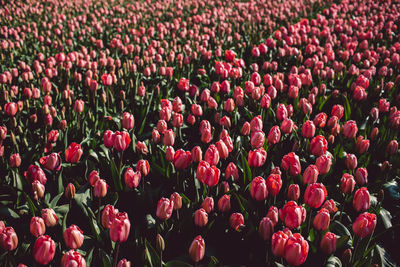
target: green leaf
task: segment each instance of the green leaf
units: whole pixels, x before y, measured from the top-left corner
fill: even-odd
[[[338,249],[346,245],[350,239],[350,236],[348,235],[343,235],[345,236],[340,236],[337,240],[336,246],[337,248]]]
[[[147,229],[153,228],[154,227],[156,222],[154,218],[153,218],[151,214],[147,214],[145,218],[147,227]]]
[[[194,266],[185,262],[176,260],[173,260],[168,262],[165,265],[165,267],[192,267]]]
[[[52,208],[56,207],[57,203],[61,197],[62,197],[63,193],[61,193],[59,194],[53,198],[53,199],[49,204],[49,208]]]
[[[342,264],[339,258],[335,256],[332,255],[327,261],[327,265],[325,266],[330,267],[342,267]]]
[[[151,246],[150,241],[149,243],[147,239],[145,241],[145,246],[146,250],[145,255],[148,262],[150,266],[150,267],[155,266],[159,266],[160,264],[160,258],[156,250]]]
[[[111,267],[112,265],[112,261],[110,256],[102,250],[100,250],[100,255],[102,259],[103,265],[105,267]]]
[[[379,212],[379,214],[381,218],[384,225],[385,229],[391,228],[392,226],[392,225],[391,221],[392,217],[390,213],[390,212],[383,208],[381,208]]]
[[[378,255],[378,259],[380,263],[379,266],[388,267],[395,267],[396,265],[392,263],[392,260],[390,259],[388,254],[384,248],[378,244],[376,244],[375,249],[376,254]]]
[[[5,206],[1,207],[0,208],[0,218],[8,218],[19,219],[20,217],[16,212],[11,209],[7,207],[3,207]]]
[[[274,262],[275,266],[278,267],[284,267],[286,266],[282,264],[277,262]]]
[[[345,236],[343,235],[351,236],[351,234],[349,230],[340,222],[336,220],[330,224],[330,230],[334,233],[340,236]]]

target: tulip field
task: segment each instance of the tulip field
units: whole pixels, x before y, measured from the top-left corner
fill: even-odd
[[[331,267],[360,266],[400,266],[400,154],[398,141],[400,130],[400,2],[393,0],[251,0],[247,1],[193,0],[136,1],[124,0],[9,0],[0,2],[0,266],[113,266],[181,267],[200,266],[327,266]]]

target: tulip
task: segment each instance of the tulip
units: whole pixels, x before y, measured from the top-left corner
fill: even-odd
[[[320,246],[321,249],[325,254],[329,255],[335,252],[336,250],[336,235],[330,232],[326,232],[323,237],[321,241]]]
[[[200,235],[196,237],[195,238],[192,242],[189,248],[189,254],[192,260],[196,263],[202,260],[204,256],[205,252],[205,243],[202,237]]]
[[[61,158],[58,153],[52,153],[52,154],[40,158],[40,162],[43,166],[46,169],[51,171],[58,170],[61,168]]]
[[[92,187],[94,187],[94,186],[97,181],[98,180],[100,179],[98,171],[94,170],[89,174],[89,175],[88,179]]]
[[[376,215],[367,212],[363,212],[365,213],[360,214],[354,222],[352,228],[355,235],[360,238],[363,238],[371,235],[375,229],[377,221]]]
[[[155,129],[153,129],[152,132],[152,139],[154,143],[159,143],[161,139],[159,131]]]
[[[118,215],[118,210],[114,208],[115,207],[111,205],[107,205],[103,210],[101,220],[102,226],[107,229],[110,229],[113,221],[116,215],[117,213]]]
[[[246,122],[245,122],[242,127],[241,130],[241,135],[244,135],[245,136],[250,134],[250,123]]]
[[[347,121],[343,127],[343,134],[346,138],[350,139],[355,138],[356,135],[358,131],[358,128],[356,122],[352,120],[348,121]]]
[[[148,150],[146,143],[139,141],[137,141],[136,146],[136,150],[140,153],[144,155],[147,155],[149,151]]]
[[[231,177],[236,181],[239,177],[238,169],[236,165],[232,162],[230,162],[226,168],[225,173],[225,179],[227,179]]]
[[[358,185],[364,185],[368,183],[368,172],[366,168],[358,168],[355,173],[355,179]]]
[[[214,209],[214,201],[212,197],[206,197],[203,202],[201,207],[208,213],[212,212]]]
[[[202,208],[196,210],[194,214],[194,221],[196,226],[203,227],[208,223],[208,215],[206,211]]]
[[[306,138],[312,138],[315,134],[316,128],[313,122],[309,120],[305,122],[302,127],[302,136]]]
[[[366,211],[369,209],[370,205],[370,195],[366,187],[362,187],[355,192],[353,199],[353,205],[354,209],[358,212]]]
[[[69,183],[66,188],[65,191],[64,196],[67,197],[65,198],[70,200],[72,199],[76,196],[75,195],[76,190],[74,184],[70,183]]]
[[[262,119],[260,115],[259,115],[255,117],[251,120],[250,125],[250,130],[251,132],[262,131],[263,125]]]
[[[265,180],[261,177],[259,176],[254,178],[251,184],[250,192],[252,197],[253,198],[258,201],[262,201],[266,199],[268,195],[267,185]]]
[[[64,232],[64,240],[67,246],[68,247],[72,249],[76,249],[81,247],[83,243],[84,239],[84,236],[82,231],[79,227],[75,225],[71,225],[71,226],[67,228]]]
[[[272,235],[271,240],[272,253],[277,257],[283,257],[285,252],[285,246],[287,241],[289,237],[286,233],[282,231],[277,231],[279,232],[276,232]]]
[[[260,148],[252,151],[249,151],[248,156],[248,163],[250,167],[261,167],[265,163],[267,155],[267,152],[263,149],[265,148]]]
[[[17,153],[13,154],[12,154],[9,159],[10,165],[13,168],[18,168],[21,164],[21,158],[19,154]]]
[[[277,144],[279,141],[281,137],[281,133],[279,127],[279,126],[274,125],[270,130],[267,139],[269,144]]]
[[[59,219],[58,218],[56,215],[56,214],[53,209],[48,208],[46,209],[42,209],[41,212],[41,216],[45,223],[47,227],[51,227],[55,226],[58,222]]]
[[[109,187],[104,179],[101,179],[97,180],[94,186],[94,191],[93,193],[95,197],[100,198],[104,198],[106,196],[108,187]]]
[[[45,186],[38,181],[34,181],[32,184],[32,192],[34,196],[35,201],[36,200],[40,199],[44,197],[45,187]]]
[[[313,223],[315,229],[322,231],[326,231],[329,227],[330,221],[330,217],[328,209],[322,208],[317,214],[314,218]]]
[[[64,254],[61,260],[61,266],[64,267],[74,266],[75,267],[86,267],[86,263],[84,258],[83,257],[79,252],[72,250],[70,250]]]
[[[218,153],[221,159],[225,159],[229,156],[229,152],[228,148],[225,143],[221,140],[220,139],[217,143],[216,141],[216,145],[218,152]],[[206,152],[207,154],[207,151]]]
[[[173,161],[175,168],[179,169],[177,170],[182,170],[188,167],[192,160],[191,152],[189,151],[185,151],[181,149],[180,149],[176,151],[174,155],[174,161]]]
[[[345,160],[346,166],[347,168],[351,170],[354,170],[357,166],[357,157],[353,154],[347,154],[346,157],[346,162]]]
[[[46,265],[52,261],[54,257],[56,248],[55,242],[47,235],[41,235],[43,236],[39,236],[35,242],[33,249],[33,256],[36,262],[40,263],[38,264]]]
[[[114,216],[114,218],[112,222],[109,234],[110,234],[110,239],[114,242],[125,242],[128,238],[130,230],[131,224],[129,219],[127,213],[119,212]]]
[[[298,227],[305,221],[306,217],[306,211],[304,207],[300,206],[294,201],[290,201],[285,204],[283,208],[279,210],[279,217],[289,229],[293,229]]]
[[[328,144],[324,136],[320,135],[318,135],[311,140],[310,147],[311,153],[316,156],[320,156],[326,153],[327,147]]]
[[[205,153],[204,160],[210,164],[211,165],[217,165],[219,161],[220,157],[219,151],[215,145],[210,145],[206,151]]]
[[[124,258],[125,259],[122,259],[118,262],[117,267],[131,267],[131,262]]]
[[[47,179],[44,172],[43,171],[39,166],[34,165],[30,165],[28,169],[29,170],[24,173],[25,178],[29,181],[28,182],[32,183],[36,181],[38,181],[42,184],[45,185],[47,181]]]
[[[124,112],[123,114],[122,123],[123,128],[127,129],[130,130],[128,129],[133,129],[134,127],[134,116],[128,112]]]
[[[202,151],[200,147],[201,146],[196,146],[192,149],[191,154],[193,163],[194,162],[198,162],[202,161]]]
[[[271,206],[269,209],[266,217],[270,218],[273,223],[274,227],[278,222],[278,218],[279,214],[278,210],[275,206]]]
[[[76,113],[82,113],[83,111],[85,102],[83,100],[79,100],[79,99],[75,101],[74,108],[73,108]]]
[[[244,218],[242,214],[240,213],[235,213],[231,214],[229,221],[230,226],[236,231],[240,230],[238,229],[244,226]]]
[[[319,173],[319,174],[323,175],[328,173],[330,170],[332,163],[332,159],[331,155],[327,154],[325,154],[323,155],[318,157],[315,164],[317,166]]]
[[[173,207],[174,210],[178,210],[181,209],[182,205],[182,198],[180,194],[176,192],[172,193],[170,197],[170,201],[173,201],[174,206]]]
[[[292,176],[296,176],[300,174],[301,170],[301,166],[300,164],[299,157],[293,152],[288,153],[290,154],[285,155],[282,159],[281,163],[281,167],[286,171]]]
[[[114,133],[110,130],[106,130],[104,133],[103,137],[103,141],[104,145],[108,148],[111,148],[113,146],[114,142]]]
[[[158,202],[156,213],[156,215],[159,219],[163,220],[167,220],[171,217],[174,205],[174,202],[166,198],[161,198]]]
[[[264,241],[269,240],[270,240],[272,235],[274,231],[274,225],[271,219],[267,217],[264,217],[260,222],[258,232],[260,236]]]
[[[310,184],[306,189],[304,196],[305,205],[306,204],[312,208],[318,208],[322,205],[325,200],[327,196],[327,191],[324,185],[320,183],[313,183],[315,184]]]
[[[126,186],[129,188],[137,188],[140,182],[141,177],[141,173],[140,171],[136,171],[136,173],[132,168],[128,168],[125,172],[124,177]]]
[[[272,196],[276,196],[279,192],[282,186],[282,182],[281,177],[279,174],[270,174],[268,178],[267,179],[266,183],[268,191],[271,195]]]
[[[391,140],[387,146],[386,150],[389,155],[395,155],[393,154],[397,153],[398,149],[398,144],[397,140]]]
[[[206,168],[204,175],[203,182],[210,187],[214,186],[218,183],[220,175],[220,171],[217,167],[213,166]]]
[[[83,153],[83,151],[80,144],[74,142],[66,149],[65,154],[65,158],[66,162],[73,163],[77,163],[80,159]]]
[[[40,217],[32,217],[30,223],[30,231],[33,236],[37,237],[44,234],[46,229],[44,220]]]
[[[113,134],[113,147],[118,151],[123,151],[127,149],[131,141],[131,139],[128,133],[124,131],[121,132],[117,131]]]
[[[336,202],[332,199],[326,201],[325,202],[322,206],[322,208],[328,209],[329,213],[333,213],[337,212],[338,208],[337,209]]]
[[[148,175],[150,170],[149,171],[150,167],[149,162],[147,160],[143,160],[143,159],[138,161],[136,167],[136,171],[141,173],[141,175],[146,176]]]
[[[231,208],[230,200],[230,196],[225,194],[218,200],[218,209],[222,212],[228,212]]]
[[[304,263],[307,258],[308,254],[309,248],[308,242],[298,233],[295,233],[287,239],[284,249],[284,257],[289,264],[296,266],[298,266]]]
[[[298,184],[291,184],[290,186],[289,184],[288,192],[287,196],[289,200],[292,200],[297,201],[299,199],[300,195],[300,188]]]
[[[334,105],[332,108],[331,112],[331,116],[335,116],[339,118],[339,120],[343,117],[344,113],[344,107],[341,105]]]
[[[316,183],[318,178],[319,173],[318,169],[316,165],[309,165],[305,170],[303,174],[303,183],[308,185],[309,184]]]
[[[15,231],[12,227],[5,227],[0,233],[0,248],[1,248],[6,251],[11,251],[16,249],[18,245],[18,237]]]
[[[12,117],[15,116],[18,110],[17,104],[13,102],[9,102],[11,103],[6,103],[4,106],[4,108],[5,114]]]

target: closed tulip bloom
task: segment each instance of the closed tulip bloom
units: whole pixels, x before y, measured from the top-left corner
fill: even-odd
[[[0,248],[1,248],[6,251],[11,251],[16,249],[18,245],[18,237],[13,227],[5,227],[0,234]]]
[[[149,151],[148,150],[146,143],[139,141],[137,141],[136,146],[136,150],[140,153],[144,155],[147,155]]]
[[[332,159],[331,155],[327,154],[325,154],[320,156],[319,156],[316,161],[315,165],[317,166],[319,173],[323,175],[328,173],[330,170],[332,163]]]
[[[181,149],[180,149],[176,151],[174,155],[174,161],[173,161],[175,168],[179,169],[177,170],[182,170],[188,167],[192,160],[191,152],[189,151],[185,151]]]
[[[128,112],[124,112],[123,114],[122,123],[123,128],[127,129],[130,130],[128,129],[133,129],[134,127],[134,116]]]
[[[98,171],[94,170],[89,174],[89,175],[88,179],[92,187],[93,185],[93,188],[95,184],[100,178]]]
[[[173,201],[174,206],[173,207],[174,210],[178,210],[181,209],[182,205],[182,198],[180,194],[176,192],[172,193],[170,197],[170,201]]]
[[[111,205],[107,205],[103,210],[102,213],[101,222],[103,227],[107,229],[110,229],[115,216],[118,212],[118,210],[114,208],[115,207]]]
[[[214,201],[212,197],[206,197],[202,203],[202,206],[201,207],[208,213],[212,212],[214,209]]]
[[[35,201],[36,200],[40,199],[44,197],[45,187],[45,186],[38,181],[34,181],[32,184],[32,192],[34,196]]]
[[[329,213],[334,213],[338,211],[338,209],[336,205],[336,202],[332,199],[326,201],[325,202],[322,206],[322,208],[328,209]]]
[[[322,205],[325,200],[327,196],[327,191],[324,185],[320,183],[309,184],[305,192],[304,197],[305,204],[306,204],[310,207],[314,208],[318,208]]]
[[[289,237],[286,233],[282,231],[277,231],[279,232],[276,232],[272,235],[271,242],[272,253],[277,257],[282,257],[284,256],[285,248],[286,243]]]
[[[316,128],[313,122],[309,120],[305,122],[302,127],[302,136],[306,138],[312,138],[315,134]]]
[[[42,184],[45,185],[47,181],[47,180],[46,176],[44,172],[39,166],[35,165],[30,165],[28,169],[28,171],[24,172],[24,175],[28,182],[32,183],[36,181],[38,181]]]
[[[250,127],[251,127],[249,122],[245,122],[242,127],[241,130],[241,135],[244,135],[245,136],[250,134]]]
[[[263,125],[263,124],[262,120],[261,115],[259,115],[255,117],[251,120],[250,124],[250,128],[251,132],[262,131]]]
[[[398,144],[397,140],[391,140],[388,145],[386,149],[386,150],[389,155],[393,155],[393,154],[397,153],[398,149]]]
[[[316,165],[309,165],[305,170],[303,174],[303,183],[305,184],[309,184],[316,183],[318,178],[319,173],[318,169]]]
[[[237,231],[244,226],[244,218],[242,214],[240,213],[235,213],[231,214],[229,221],[230,226],[236,231]]]
[[[371,235],[375,229],[377,221],[376,216],[375,214],[367,213],[369,212],[365,212],[361,214],[360,214],[354,222],[352,226],[353,231],[357,237],[362,238],[366,237]]]
[[[355,173],[355,179],[358,185],[364,185],[368,183],[368,172],[366,168],[358,168]]]
[[[196,177],[200,182],[204,183],[204,177],[207,169],[210,168],[210,164],[208,162],[204,161],[200,161],[197,168],[196,173]]]
[[[342,192],[342,193],[346,194],[350,194],[353,192],[356,182],[353,176],[347,173],[344,173],[340,181],[340,185],[339,187]]]
[[[204,256],[205,252],[205,243],[202,237],[199,235],[193,240],[189,248],[189,254],[192,260],[196,263],[202,260]]]
[[[32,217],[30,223],[30,231],[33,236],[37,237],[44,234],[46,229],[46,228],[44,220],[40,217]]]
[[[153,142],[157,144],[158,143],[160,142],[161,138],[159,131],[155,129],[153,129],[152,132],[152,138]]]
[[[311,140],[310,147],[311,153],[316,156],[319,156],[324,155],[328,147],[328,143],[323,135],[318,135]]]
[[[227,178],[233,177],[234,180],[237,180],[239,177],[238,169],[236,165],[232,162],[230,162],[226,168],[225,171],[225,179],[229,179]]]
[[[61,266],[64,267],[68,267],[72,266],[77,267],[86,267],[86,262],[84,258],[79,252],[72,250],[70,250],[64,254],[61,260]]]
[[[113,142],[113,147],[118,151],[123,151],[127,149],[128,148],[131,141],[131,139],[128,133],[124,131],[121,132],[117,131],[114,133]]]
[[[163,140],[163,144],[167,146],[173,146],[175,141],[175,134],[173,130],[171,129],[168,130],[164,132]]]
[[[268,195],[267,185],[265,180],[262,177],[258,176],[259,177],[255,177],[252,181],[250,191],[252,198],[253,198],[258,201],[262,201],[266,199]]]
[[[363,136],[359,136],[357,139],[356,144],[356,152],[359,154],[363,154],[368,151],[370,143],[371,142],[367,139],[363,139],[365,138]]]
[[[196,146],[192,149],[191,154],[193,163],[194,162],[200,162],[202,159],[202,151],[200,147],[201,146]]]
[[[290,236],[286,242],[284,250],[284,257],[289,264],[296,266],[298,266],[304,263],[307,258],[309,249],[309,245],[307,241],[298,233],[296,233],[291,236]]]
[[[12,102],[8,103],[7,102],[4,106],[4,108],[5,114],[12,117],[13,116],[15,116],[18,110],[18,107],[16,103]]]
[[[136,167],[136,171],[138,171],[142,174],[140,175],[147,176],[149,174],[150,168],[149,162],[147,160],[143,160],[143,159],[138,161]]]
[[[141,177],[141,173],[138,171],[135,172],[132,168],[128,168],[125,172],[124,177],[126,186],[129,188],[137,188],[139,184]]]
[[[12,154],[9,159],[10,166],[14,168],[18,168],[21,164],[21,158],[19,154],[17,153],[13,154]]]
[[[218,209],[222,212],[228,212],[231,208],[230,199],[230,195],[228,195],[224,194],[218,201]]]
[[[61,165],[61,158],[58,153],[51,153],[50,155],[46,156],[40,158],[40,162],[43,166],[46,169],[51,171],[58,170],[60,169]]]
[[[105,180],[104,179],[100,179],[98,180],[97,180],[94,186],[94,191],[93,193],[95,197],[100,198],[104,198],[106,196],[107,192],[108,186]]]
[[[354,209],[358,212],[366,211],[369,209],[370,205],[370,195],[366,187],[362,187],[355,192],[353,199],[353,205]]]
[[[66,188],[64,194],[64,195],[66,198],[66,199],[70,200],[74,198],[75,196],[76,189],[74,185],[75,184],[69,183]]]
[[[260,236],[264,241],[269,240],[270,240],[272,235],[274,231],[274,225],[271,219],[267,217],[264,217],[260,222],[258,230],[258,232]]]
[[[222,159],[226,159],[229,155],[229,151],[228,148],[225,143],[221,140],[220,139],[217,143],[216,141],[216,146],[218,150],[220,158]]]
[[[261,167],[265,163],[267,155],[267,152],[263,149],[265,148],[260,148],[248,152],[248,163],[250,167]]]
[[[54,257],[56,248],[55,242],[47,235],[41,235],[43,236],[39,236],[35,242],[33,249],[33,256],[36,262],[43,265],[46,265],[52,261]]]
[[[290,154],[285,155],[282,159],[281,163],[281,167],[286,171],[292,176],[296,176],[300,174],[301,172],[301,167],[299,157],[293,152],[288,153]]]
[[[331,116],[335,116],[339,118],[339,120],[343,117],[344,113],[344,107],[341,105],[338,104],[333,106],[331,112]]]
[[[346,138],[350,139],[355,138],[356,135],[358,131],[358,128],[356,122],[352,120],[348,120],[343,127],[343,134]]]
[[[75,101],[74,107],[74,111],[78,113],[82,113],[83,111],[85,102],[83,100],[79,100],[79,99]]]
[[[117,267],[131,267],[131,262],[124,258],[125,259],[122,259],[118,262]]]
[[[64,239],[65,243],[69,248],[74,249],[80,248],[82,246],[84,239],[83,231],[77,226],[75,225],[71,225],[71,226],[67,228],[64,232]]]
[[[347,168],[351,170],[354,170],[357,166],[357,157],[353,154],[347,154],[346,157],[346,162],[345,160],[346,166]]]
[[[106,130],[104,133],[103,138],[103,142],[106,147],[109,148],[113,147],[114,141],[114,133],[110,130]]]
[[[288,194],[287,196],[289,200],[292,200],[297,201],[299,199],[300,195],[300,188],[298,184],[291,184],[288,189]]]
[[[167,220],[171,217],[174,205],[174,202],[166,198],[161,198],[158,202],[156,213],[156,215],[159,219],[163,220]]]
[[[128,238],[130,230],[131,224],[129,219],[127,213],[123,212],[118,212],[115,216],[112,222],[109,234],[110,234],[110,239],[114,242],[125,242]]]
[[[208,215],[206,211],[202,208],[196,210],[194,214],[194,221],[196,226],[203,227],[208,223]]]
[[[270,218],[273,223],[274,226],[278,223],[279,215],[278,209],[274,206],[271,206],[269,209],[266,217]]]
[[[282,186],[282,180],[280,175],[278,174],[270,174],[267,179],[266,182],[267,187],[268,191],[271,196],[276,196],[279,192]]]
[[[313,223],[314,227],[316,230],[325,231],[329,228],[330,220],[330,215],[328,210],[324,208],[322,208],[317,214],[314,218]]]
[[[304,207],[300,206],[294,201],[290,201],[285,204],[283,208],[279,210],[279,217],[286,227],[290,228],[288,229],[293,229],[297,228],[305,221],[306,217],[306,211]]]
[[[270,130],[267,139],[269,144],[277,144],[279,141],[281,137],[281,133],[279,127],[280,126],[274,125]]]
[[[254,148],[259,148],[263,146],[264,144],[265,139],[265,135],[264,132],[260,131],[255,131],[257,132],[253,132],[251,136],[251,146]]]
[[[217,165],[219,161],[220,157],[219,152],[216,146],[212,144],[212,145],[209,146],[205,153],[204,160],[207,162],[211,165]]]
[[[58,222],[59,219],[58,218],[56,215],[56,214],[53,209],[48,208],[46,209],[42,209],[41,212],[41,216],[45,223],[47,227],[51,227],[55,226]]]
[[[206,168],[204,175],[204,180],[203,178],[204,183],[210,187],[214,186],[218,183],[220,176],[220,171],[217,167],[213,166]]]
[[[66,162],[73,163],[77,163],[80,159],[83,153],[83,151],[81,145],[74,142],[66,149],[65,154],[65,158]]]
[[[336,243],[337,241],[336,236],[335,234],[330,232],[326,232],[323,237],[321,241],[320,246],[321,250],[326,254],[329,255],[335,252],[336,250]]]

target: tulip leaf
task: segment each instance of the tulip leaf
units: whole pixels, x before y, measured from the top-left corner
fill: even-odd
[[[182,261],[177,260],[173,260],[168,262],[163,266],[168,267],[193,267],[193,265],[187,263]]]
[[[20,217],[16,212],[11,209],[7,207],[3,206],[4,207],[0,207],[0,212],[1,218],[8,218],[19,219]]]
[[[336,220],[330,224],[330,230],[334,233],[340,236],[347,235],[347,236],[351,236],[351,234],[349,230],[340,222]]]
[[[274,262],[275,266],[278,267],[284,267],[286,266],[282,264],[277,262]]]
[[[59,194],[53,198],[51,202],[49,204],[49,208],[53,208],[56,207],[57,203],[61,197],[62,197],[63,193],[61,193]]]
[[[150,267],[155,266],[159,266],[160,264],[160,259],[157,252],[156,251],[151,245],[146,238],[145,243],[145,247],[146,247],[145,251],[145,255],[148,262],[150,266]]]
[[[377,254],[379,262],[380,262],[379,266],[388,267],[394,267],[396,266],[390,258],[387,252],[381,245],[377,244],[375,246],[375,253]]]
[[[350,241],[350,236],[348,235],[343,235],[345,236],[340,236],[337,240],[337,241],[336,245],[337,249],[341,248],[347,244],[348,244],[349,239]]]
[[[342,265],[342,264],[339,258],[335,256],[331,256],[327,261],[327,262],[326,266],[329,267],[341,267]]]
[[[383,224],[386,230],[391,227],[392,227],[392,225],[391,221],[392,217],[389,211],[383,208],[380,208],[379,213],[380,216],[382,220]]]
[[[151,214],[147,214],[145,218],[146,223],[147,227],[147,229],[149,229],[154,227],[156,222],[154,218],[153,218]]]

